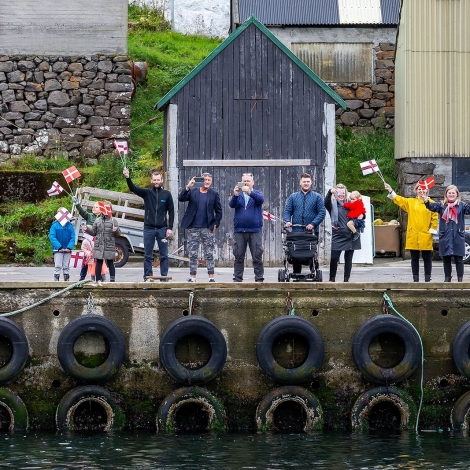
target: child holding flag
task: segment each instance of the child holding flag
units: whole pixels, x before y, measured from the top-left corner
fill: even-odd
[[[75,231],[72,224],[70,222],[70,214],[64,207],[59,208],[49,232],[49,238],[51,242],[54,256],[54,281],[59,281],[61,269],[63,272],[64,281],[69,281],[69,267],[71,252],[75,243]]]
[[[112,203],[107,201],[97,203],[100,209],[100,215],[96,219],[92,226],[86,225],[83,230],[91,235],[96,236],[94,247],[94,257],[96,261],[95,271],[96,281],[100,283],[102,279],[101,275],[103,263],[105,259],[109,268],[110,278],[110,282],[115,282],[115,271],[114,260],[116,255],[115,238],[121,235],[116,219],[112,217]]]

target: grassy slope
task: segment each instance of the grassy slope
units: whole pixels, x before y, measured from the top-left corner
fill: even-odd
[[[128,40],[129,54],[135,62],[148,62],[148,77],[146,85],[139,85],[135,96],[132,101],[131,152],[127,163],[137,184],[145,185],[148,181],[149,169],[161,167],[163,134],[163,114],[153,110],[154,105],[174,86],[219,45],[220,40],[194,36],[187,36],[169,31],[169,24],[156,12],[129,6],[130,26]],[[346,129],[337,129],[337,182],[343,182],[351,190],[356,189],[372,198],[376,216],[385,219],[397,218],[397,208],[385,198],[382,184],[377,175],[362,176],[359,163],[372,158],[376,159],[385,178],[391,185],[396,186],[395,162],[393,158],[393,137],[381,130],[361,137]],[[58,207],[71,205],[68,198],[52,198],[38,204],[17,204],[0,206],[0,254],[3,239],[15,239],[15,262],[32,261],[39,264],[50,255],[50,245],[47,235],[49,226]],[[82,173],[81,184],[122,191],[126,189],[118,156],[114,154],[101,158],[99,165],[91,168],[79,167]],[[65,169],[71,163],[64,159],[36,160],[30,156],[15,163],[16,168],[43,170]],[[22,229],[26,217],[31,221],[26,226],[35,228]],[[0,256],[0,262],[5,262],[4,258]]]

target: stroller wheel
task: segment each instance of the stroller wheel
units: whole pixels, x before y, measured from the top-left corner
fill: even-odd
[[[321,269],[316,271],[316,276],[315,281],[318,282],[322,282],[323,278]]]
[[[286,282],[286,274],[284,270],[283,269],[279,269],[278,272],[278,282]]]

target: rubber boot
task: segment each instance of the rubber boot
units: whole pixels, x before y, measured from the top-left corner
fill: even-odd
[[[413,275],[413,282],[419,282],[419,275]]]
[[[111,276],[110,277],[110,282],[115,282],[115,277]]]
[[[445,276],[444,282],[451,282],[451,278],[453,277],[449,276]]]
[[[58,274],[54,274],[54,281],[59,281],[60,279],[60,275]]]
[[[425,275],[425,282],[430,282],[431,280],[431,275]]]
[[[65,282],[69,281],[69,274],[64,274],[64,281],[67,281]]]
[[[458,277],[458,282],[463,282],[463,277]]]

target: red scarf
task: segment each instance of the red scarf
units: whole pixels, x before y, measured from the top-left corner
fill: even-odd
[[[445,221],[447,225],[450,221],[457,223],[457,209],[455,201],[454,203],[448,203],[445,210],[442,215],[442,217]]]

